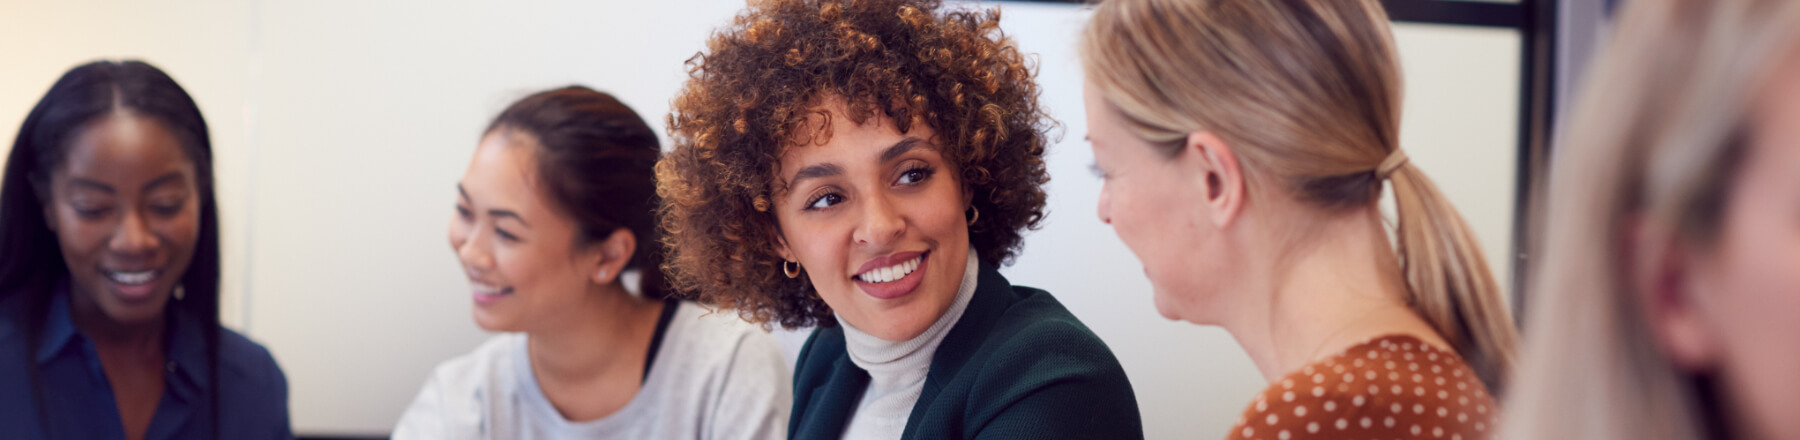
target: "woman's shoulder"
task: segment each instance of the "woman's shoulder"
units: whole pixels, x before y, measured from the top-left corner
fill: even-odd
[[[460,433],[478,432],[491,409],[486,405],[505,405],[516,401],[512,399],[494,399],[488,397],[511,394],[510,388],[521,381],[513,375],[516,352],[524,349],[525,335],[521,333],[501,333],[490,337],[474,350],[438,364],[433,370],[395,428],[393,438],[400,439],[445,438],[467,435]]]
[[[1363,437],[1471,440],[1491,437],[1497,410],[1494,402],[1471,368],[1455,353],[1426,344],[1411,336],[1397,335],[1377,338],[1355,345],[1344,352],[1306,366],[1275,381],[1254,399],[1230,434],[1230,439],[1267,439]]]
[[[763,341],[774,342],[770,334],[758,325],[746,321],[733,310],[723,309],[715,309],[689,301],[672,302],[679,305],[668,325],[666,337],[678,337],[688,339],[688,343],[710,346],[707,348],[725,348]]]
[[[733,310],[712,310],[691,302],[682,302],[671,319],[660,347],[651,363],[645,392],[666,394],[670,397],[659,399],[663,406],[660,418],[679,418],[683,413],[694,419],[690,430],[700,437],[777,436],[787,425],[786,416],[792,404],[790,374],[779,344],[761,326],[747,322]]]
[[[1012,285],[1006,290],[992,289],[978,294],[936,353],[925,388],[938,390],[921,397],[932,402],[919,426],[922,431],[950,437],[956,433],[937,432],[925,426],[979,426],[983,432],[1018,432],[1074,438],[1142,438],[1142,426],[1133,389],[1121,365],[1104,342],[1045,291]]]
[[[1113,361],[1113,355],[1103,340],[1076,317],[1047,291],[1031,287],[1011,286],[1014,298],[999,315],[992,318],[992,327],[985,339],[983,350],[999,355],[1028,355],[1050,353],[1066,353],[1101,356],[1108,361]]]
[[[272,435],[281,436],[291,432],[289,421],[289,388],[285,374],[269,350],[234,330],[221,327],[218,340],[218,396],[221,401],[222,420],[219,428],[225,436],[261,437]]]
[[[690,302],[682,301],[669,323],[653,364],[673,363],[677,369],[687,369],[690,376],[706,373],[725,374],[740,376],[748,373],[763,376],[770,372],[786,377],[787,373],[780,346],[770,334],[758,325],[747,322],[732,310],[715,310]]]
[[[802,345],[795,362],[793,380],[796,389],[809,389],[825,383],[838,362],[849,362],[844,332],[842,328],[836,325],[814,327]]]
[[[233,329],[221,327],[219,334],[219,361],[222,381],[228,381],[226,387],[264,387],[278,384],[285,388],[285,374],[268,349]]]
[[[977,372],[976,380],[1010,382],[1014,388],[1031,386],[1035,384],[1082,383],[1129,389],[1123,368],[1104,341],[1087,327],[1045,290],[1021,286],[1009,286],[1013,294],[998,311],[986,310],[966,314],[959,323],[972,322],[969,331],[949,337],[938,351],[941,356],[968,356]]]
[[[470,388],[492,383],[505,382],[495,377],[510,372],[518,350],[523,350],[526,343],[526,335],[522,333],[501,333],[491,336],[475,349],[469,352],[439,363],[432,371],[431,381],[440,386],[457,386],[461,388]]]
[[[1107,357],[1112,357],[1103,342],[1051,294],[1042,289],[1012,284],[996,267],[984,262],[979,265],[976,291],[958,322],[944,343],[953,350],[977,341],[984,352],[1002,350],[1007,352],[1034,351],[1049,345],[1068,344],[1071,349],[1104,351]]]
[[[1026,373],[1032,376],[1093,375],[1124,377],[1123,369],[1105,343],[1047,291],[1030,287],[1014,285],[993,267],[984,263],[981,267],[976,291],[957,323],[938,348],[933,375],[948,373],[963,376],[964,372],[948,370],[974,369],[978,376],[1004,378]]]

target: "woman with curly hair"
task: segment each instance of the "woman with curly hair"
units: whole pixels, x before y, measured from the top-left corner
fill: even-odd
[[[1141,438],[1136,401],[1124,372],[1105,344],[1045,291],[1011,285],[996,269],[1019,251],[1022,231],[1035,226],[1043,217],[1047,118],[1036,102],[1038,91],[1024,57],[998,29],[998,11],[940,10],[937,0],[759,1],[709,41],[709,52],[690,63],[690,79],[674,102],[670,124],[676,146],[657,167],[672,285],[707,302],[738,309],[749,320],[792,328],[818,325],[797,361],[790,438]]]

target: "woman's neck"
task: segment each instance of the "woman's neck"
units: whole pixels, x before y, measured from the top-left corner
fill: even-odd
[[[528,359],[540,389],[565,418],[579,421],[599,418],[618,410],[635,395],[644,375],[644,363],[655,328],[664,304],[659,301],[647,300],[628,293],[617,283],[592,288],[580,305],[565,311],[539,328],[528,331]]]
[[[1372,337],[1396,333],[1412,335],[1430,344],[1447,347],[1432,327],[1408,307],[1407,287],[1397,258],[1392,251],[1378,213],[1372,209],[1316,221],[1263,269],[1257,272],[1248,291],[1257,301],[1240,317],[1224,325],[1244,347],[1266,380],[1272,381]]]
[[[69,304],[70,318],[75,327],[86,337],[95,344],[97,350],[124,355],[133,358],[162,358],[165,336],[167,313],[160,313],[141,322],[120,322],[107,315],[80,287],[71,285]]]

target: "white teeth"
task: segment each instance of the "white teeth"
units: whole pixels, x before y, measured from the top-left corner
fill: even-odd
[[[922,256],[899,264],[892,266],[874,269],[856,276],[863,281],[873,283],[883,283],[895,281],[908,275],[917,269],[922,260]]]
[[[505,293],[508,289],[479,283],[471,283],[472,289],[477,293],[487,295],[495,295]]]
[[[132,285],[138,285],[150,282],[156,277],[156,270],[147,270],[145,271],[129,272],[103,271],[106,276],[110,279],[121,284]]]

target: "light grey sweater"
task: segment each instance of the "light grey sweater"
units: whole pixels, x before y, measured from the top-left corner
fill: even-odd
[[[728,311],[710,314],[695,304],[683,302],[672,318],[642,388],[624,408],[602,419],[577,422],[565,420],[543,394],[530,368],[526,334],[498,334],[471,353],[440,364],[404,415],[393,433],[393,439],[643,439],[748,440],[783,439],[792,402],[791,377],[776,341],[765,332]]]

